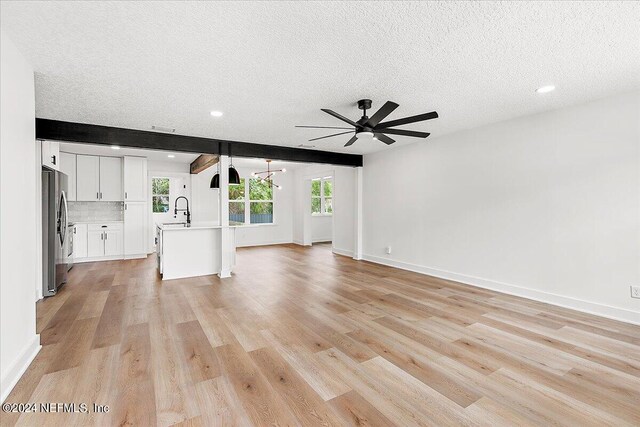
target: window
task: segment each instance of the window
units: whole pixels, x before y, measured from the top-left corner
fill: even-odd
[[[269,224],[273,223],[273,190],[268,182],[264,182],[258,178],[253,178],[246,180],[242,177],[240,184],[234,185],[229,185],[229,221],[231,225],[256,224]],[[249,216],[244,214],[249,211]]]
[[[313,215],[331,215],[333,211],[332,204],[333,182],[331,177],[325,177],[311,180],[311,211]]]
[[[256,178],[249,179],[249,192],[250,214],[250,223],[273,223],[273,189],[269,182]]]
[[[229,219],[230,225],[240,225],[245,223],[245,180],[243,177],[238,184],[229,184]]]
[[[169,211],[169,202],[170,178],[152,178],[152,213],[165,213]]]

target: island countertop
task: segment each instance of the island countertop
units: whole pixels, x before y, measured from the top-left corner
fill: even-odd
[[[168,223],[156,224],[157,228],[163,231],[186,231],[190,230],[213,229],[221,228],[223,227],[216,222],[208,222],[205,221],[201,222],[193,222],[187,227],[185,223]]]

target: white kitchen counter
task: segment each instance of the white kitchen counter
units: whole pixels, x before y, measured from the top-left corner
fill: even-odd
[[[201,276],[221,273],[222,234],[223,228],[216,223],[197,222],[188,227],[177,224],[156,224],[158,268],[163,280]],[[235,228],[229,228],[233,250],[231,256],[231,265],[235,264]]]
[[[218,229],[223,227],[216,222],[192,222],[189,227],[184,226],[183,223],[170,223],[156,224],[157,228],[163,231],[184,231],[206,229]]]

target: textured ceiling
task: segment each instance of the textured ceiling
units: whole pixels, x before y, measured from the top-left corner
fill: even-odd
[[[313,137],[330,133],[322,130],[294,129],[295,124],[341,126],[341,122],[319,111],[327,107],[356,120],[361,115],[354,102],[361,98],[372,98],[374,111],[389,99],[401,105],[389,118],[397,118],[437,110],[441,118],[405,128],[432,132],[432,136],[576,103],[640,87],[640,2],[571,2],[383,2],[223,2],[1,2],[1,25],[36,68],[37,117],[149,130],[151,125],[177,128],[175,133],[281,145],[296,146]],[[388,148],[376,141],[342,148],[349,135],[310,143],[323,150],[364,153]],[[538,86],[554,83],[558,90],[543,96],[533,92]],[[425,141],[397,136],[398,145]],[[224,116],[214,120],[208,111],[223,110]]]

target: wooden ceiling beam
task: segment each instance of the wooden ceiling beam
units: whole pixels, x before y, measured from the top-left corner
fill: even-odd
[[[202,154],[190,164],[190,174],[197,174],[218,163],[219,159],[219,155],[211,154]]]

